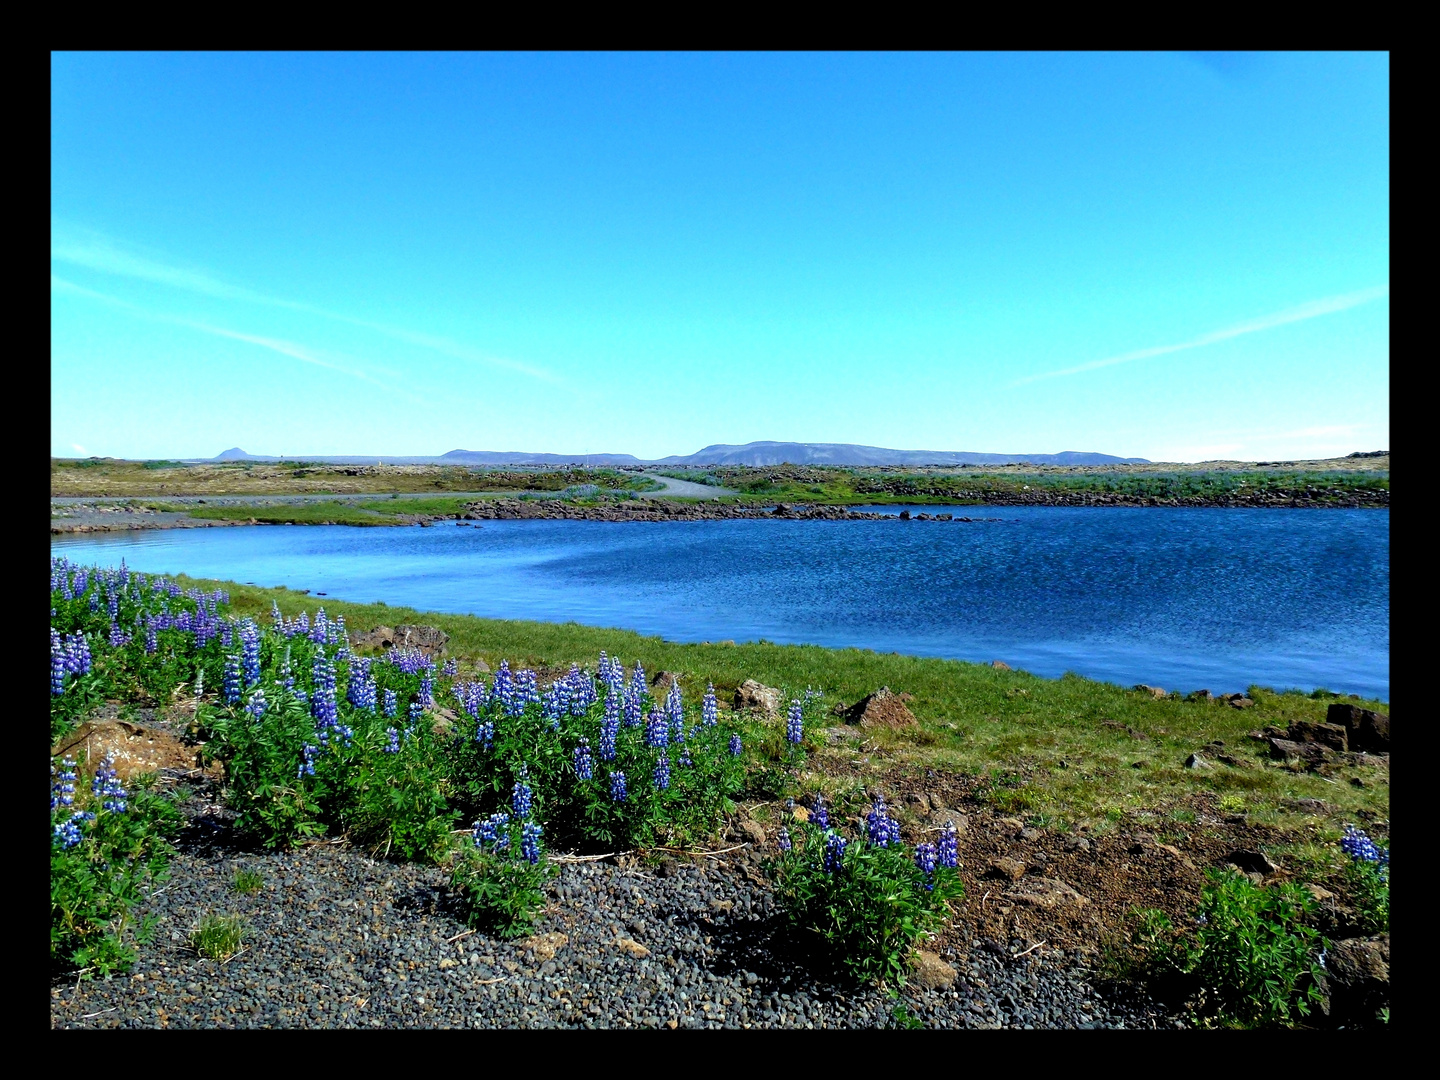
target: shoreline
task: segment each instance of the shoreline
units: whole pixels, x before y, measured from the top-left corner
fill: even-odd
[[[376,515],[373,520],[332,520],[282,512],[275,503],[233,504],[235,517],[196,517],[188,512],[159,511],[141,506],[52,502],[51,535],[264,524],[339,524],[367,527],[430,525],[438,521],[529,520],[572,520],[626,522],[725,520],[818,520],[835,521],[922,520],[966,523],[994,519],[944,511],[894,514],[855,509],[836,503],[802,503],[754,504],[649,498],[590,505],[559,500],[502,498],[471,501],[456,513]],[[1035,492],[1000,496],[973,503],[911,499],[889,502],[870,501],[858,505],[934,506],[1015,507],[1019,506],[1264,509],[1389,509],[1388,490],[1372,498],[1354,497],[1337,501],[1264,495],[1166,498],[1103,493]],[[52,515],[59,504],[67,510],[59,517]]]

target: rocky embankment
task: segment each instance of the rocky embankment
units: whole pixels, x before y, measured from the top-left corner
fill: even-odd
[[[895,515],[853,510],[831,505],[792,505],[783,503],[772,507],[703,503],[687,503],[651,500],[589,506],[550,500],[521,500],[503,499],[467,504],[461,518],[468,520],[556,519],[611,521],[649,521],[761,519],[820,520],[895,520]],[[916,520],[973,520],[946,514],[918,514]],[[909,519],[908,512],[900,516]]]
[[[1112,492],[1081,492],[1035,489],[1016,492],[964,491],[941,487],[927,488],[881,483],[864,493],[888,499],[912,497],[940,498],[961,503],[973,502],[993,506],[1115,506],[1261,508],[1389,508],[1389,489],[1358,492],[1332,487],[1315,487],[1297,491],[1272,491],[1258,490],[1225,494],[1169,497]]]

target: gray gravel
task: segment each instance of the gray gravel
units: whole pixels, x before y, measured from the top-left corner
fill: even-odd
[[[519,943],[470,932],[455,915],[442,869],[378,861],[348,847],[321,844],[288,855],[227,850],[224,815],[204,806],[167,883],[146,904],[156,932],[132,974],[94,981],[53,980],[50,1016],[54,1027],[737,1027],[832,1028],[893,1026],[898,1003],[925,1027],[999,1028],[1062,1027],[1150,1028],[1179,1026],[1154,1005],[1105,999],[1070,957],[1046,949],[1016,958],[1021,943],[973,942],[967,958],[955,959],[961,976],[950,990],[906,989],[898,999],[883,991],[820,984],[791,958],[751,851],[732,863],[668,861],[657,868],[602,862],[563,864],[535,935],[566,935],[551,958]],[[199,958],[189,946],[189,931],[210,912],[239,915],[250,929],[242,951],[224,963]],[[256,895],[239,895],[230,884],[240,867],[258,871],[265,884]]]

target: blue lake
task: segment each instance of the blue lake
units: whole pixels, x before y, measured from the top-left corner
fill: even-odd
[[[1208,509],[915,507],[1001,519],[966,523],[909,522],[737,521],[645,523],[501,521],[470,527],[255,526],[56,537],[51,551],[76,561],[195,576],[312,590],[357,603],[374,601],[444,612],[621,627],[678,641],[753,640],[859,647],[987,662],[995,658],[1047,677],[1071,671],[1125,685],[1144,682],[1180,690],[1237,691],[1252,685],[1329,689],[1389,700],[1389,511]]]

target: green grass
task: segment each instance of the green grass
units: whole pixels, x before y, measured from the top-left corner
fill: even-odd
[[[1213,812],[1246,812],[1253,821],[1313,831],[1314,814],[1291,808],[1297,798],[1321,799],[1332,808],[1327,823],[1332,828],[1362,811],[1388,819],[1389,773],[1383,765],[1338,768],[1327,777],[1280,768],[1268,761],[1265,744],[1247,737],[1252,730],[1302,719],[1323,721],[1329,700],[1252,687],[1253,709],[1160,698],[1073,675],[1054,680],[974,663],[860,650],[754,643],[678,643],[621,630],[555,623],[486,619],[324,599],[330,617],[343,613],[353,633],[383,624],[420,623],[438,626],[451,636],[447,650],[464,664],[471,660],[563,669],[572,663],[593,666],[601,649],[648,670],[680,671],[686,699],[696,702],[711,681],[724,702],[747,677],[794,692],[823,689],[826,701],[850,703],[884,685],[912,695],[918,730],[855,730],[856,741],[833,752],[840,758],[864,760],[861,777],[900,767],[932,768],[985,779],[983,788],[997,809],[1072,826],[1083,822],[1104,830],[1141,808],[1191,806],[1198,798]],[[237,613],[267,617],[273,599],[288,617],[317,608],[319,601],[297,592],[225,583]],[[1186,770],[1184,760],[1196,750],[1211,761],[1219,752],[1241,763]],[[818,789],[836,781],[816,773],[801,782]],[[1361,706],[1389,711],[1382,701],[1356,701]],[[1364,788],[1350,784],[1352,774],[1364,780]]]
[[[221,916],[213,913],[205,916],[191,936],[191,947],[202,956],[217,961],[228,959],[238,952],[248,929],[239,917],[231,915]]]
[[[263,887],[264,882],[262,876],[258,871],[247,868],[237,868],[232,879],[232,886],[236,892],[244,894],[253,894],[259,892]]]
[[[1060,495],[1104,495],[1135,499],[1209,500],[1258,496],[1269,499],[1303,499],[1324,504],[1357,498],[1376,503],[1389,498],[1389,471],[1350,469],[1184,469],[1158,470],[1150,467],[1080,468],[1054,467],[1028,470],[975,468],[914,470],[781,466],[767,467],[719,467],[706,473],[676,471],[667,475],[709,483],[719,483],[740,492],[739,501],[823,502],[832,504],[895,503],[974,505],[992,500],[1041,493]]]

